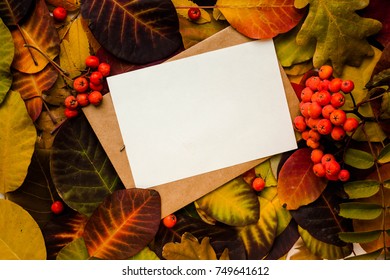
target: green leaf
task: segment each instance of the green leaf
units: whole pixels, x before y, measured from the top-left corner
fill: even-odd
[[[339,233],[339,238],[345,242],[352,243],[364,243],[371,242],[378,239],[380,236],[382,232],[381,230],[375,230],[377,231],[359,232],[343,232]]]
[[[12,75],[10,71],[10,67],[12,63],[14,55],[14,46],[11,33],[3,22],[0,17],[0,41],[2,42],[2,46],[0,50],[0,104],[2,103],[5,97],[11,86],[12,82]]]
[[[273,173],[271,166],[271,161],[269,160],[267,160],[265,161],[254,168],[256,176],[263,178],[265,181],[265,185],[266,187],[275,186],[277,185],[277,181]]]
[[[308,43],[305,47],[299,46],[296,42],[296,37],[298,33],[302,26],[302,24],[299,24],[290,31],[286,33],[278,35],[274,40],[276,52],[278,57],[279,61],[283,67],[290,67],[296,64],[299,64],[311,60],[315,51],[316,43],[314,40]]]
[[[279,174],[277,187],[279,199],[281,204],[286,206],[286,209],[291,210],[297,209],[314,201],[321,195],[326,186],[326,180],[318,177],[313,173],[312,168],[313,164],[310,158],[311,150],[307,148],[302,148],[294,152],[287,160],[282,167]],[[314,189],[313,186],[317,186]]]
[[[344,162],[349,165],[356,168],[361,169],[367,169],[371,168],[374,164],[374,157],[370,154],[366,152],[360,150],[349,148],[345,153],[344,158]]]
[[[21,186],[27,174],[27,172],[34,150],[37,135],[35,127],[26,110],[25,105],[19,93],[11,90],[7,95],[4,101],[0,106],[0,125],[1,129],[0,138],[0,193],[4,194],[7,192],[16,190]]]
[[[346,258],[346,260],[377,260],[383,251],[382,247],[381,249],[374,251],[373,252],[359,255]]]
[[[384,141],[387,137],[386,133],[383,131],[380,124],[376,122],[367,121],[364,125],[364,132],[362,126],[359,126],[358,128],[353,135],[352,138],[357,141],[361,141],[366,142],[364,141],[376,142],[380,142]],[[368,109],[371,111],[371,108]]]
[[[383,208],[379,205],[377,204],[358,202],[347,202],[349,203],[344,203],[340,204],[340,211],[339,215],[346,218],[356,219],[363,220],[371,220],[377,218],[383,212]]]
[[[94,212],[86,224],[83,236],[90,256],[95,258],[104,259],[126,259],[131,257],[139,252],[152,241],[159,227],[161,216],[161,199],[158,191],[132,188],[116,191],[105,199]]]
[[[387,144],[380,152],[377,159],[378,163],[383,164],[390,162],[390,144]]]
[[[199,199],[196,201],[199,208],[203,210],[208,215],[218,221],[231,226],[244,226],[256,222],[259,218],[259,202],[255,193],[249,185],[244,181],[242,177],[238,177]]]
[[[240,237],[243,241],[247,251],[248,259],[256,259],[258,260],[264,258],[270,250],[273,244],[274,240],[276,236],[277,224],[278,221],[275,209],[271,202],[259,196],[260,210],[260,215],[259,219],[257,223],[248,225],[244,227],[237,228]]]
[[[116,172],[99,141],[85,117],[83,115],[77,118],[67,121],[62,127],[54,139],[51,156],[51,173],[54,184],[59,194],[66,204],[77,211],[86,215],[90,216],[94,210],[103,200],[108,195],[112,193],[116,190],[124,188]]]
[[[304,2],[310,3],[309,12],[297,37],[297,43],[300,45],[307,45],[315,38],[317,45],[313,60],[314,67],[318,68],[329,60],[332,62],[335,72],[341,74],[345,64],[355,66],[359,66],[364,57],[374,55],[373,50],[365,38],[377,33],[383,25],[377,20],[360,17],[355,11],[365,8],[369,4],[369,0],[353,0],[349,1],[329,0],[309,0]]]
[[[148,247],[143,248],[140,252],[133,256],[134,257],[129,258],[129,260],[160,260],[160,258]]]
[[[99,43],[107,50],[117,57],[132,63],[143,64],[163,59],[167,57],[179,49],[182,45],[182,39],[180,34],[177,13],[175,8],[170,0],[131,1],[121,0],[110,0],[102,2],[98,2],[93,0],[85,0],[81,6],[82,17],[90,21],[90,28]]]
[[[369,197],[372,196],[378,192],[380,188],[380,182],[379,182],[375,180],[363,180],[359,181],[352,181],[344,184],[344,191],[348,194],[349,198],[353,199]]]
[[[87,260],[89,257],[87,249],[83,238],[81,237],[74,240],[67,245],[61,249],[57,256],[56,260]]]
[[[345,258],[347,256],[352,252],[352,246],[347,245],[342,247],[333,245],[320,241],[316,239],[312,236],[305,230],[298,226],[298,230],[306,246],[310,251],[312,253],[317,256],[321,257],[323,259],[328,259],[332,260]]]
[[[216,254],[213,248],[210,244],[210,238],[206,237],[202,239],[200,243],[199,243],[198,239],[188,232],[183,234],[182,238],[180,243],[168,243],[164,246],[162,254],[165,259],[170,260],[217,260]]]
[[[272,203],[275,209],[277,217],[277,228],[276,235],[279,236],[287,227],[289,225],[292,218],[290,211],[286,210],[282,205],[278,196],[277,196],[272,199]]]
[[[11,201],[0,199],[0,259],[5,260],[46,260],[46,250],[44,240],[41,231],[37,224],[27,211],[26,211],[21,207]]]

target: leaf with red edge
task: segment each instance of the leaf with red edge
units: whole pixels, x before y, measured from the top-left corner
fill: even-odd
[[[74,240],[82,236],[84,229],[86,222],[87,224],[88,218],[82,214],[75,212],[73,212],[66,215],[59,216],[54,218],[47,223],[44,227],[42,231],[44,238],[46,246],[47,252],[47,258],[51,260],[56,258],[59,251],[68,244]]]
[[[25,17],[28,12],[33,1],[34,0],[2,0],[4,1],[0,1],[0,16],[1,18],[7,26],[16,26],[19,22],[19,21]]]
[[[33,12],[19,28],[12,31],[12,34],[15,46],[15,55],[12,67],[24,73],[36,73],[44,69],[45,66],[49,63],[48,59],[36,50],[30,47],[28,48],[24,46],[26,43],[37,48],[45,54],[48,58],[53,59],[59,54],[60,46],[60,40],[52,18],[46,5],[44,0],[38,0]]]
[[[42,110],[42,92],[49,90],[53,86],[56,81],[58,77],[58,73],[52,65],[47,65],[43,70],[35,74],[28,74],[17,71],[14,72],[13,77],[14,77],[12,87],[13,90],[18,91],[25,102],[30,116],[34,122],[38,118]]]
[[[281,33],[287,32],[298,24],[303,15],[299,10],[294,7],[294,0],[218,0],[215,5],[222,13],[231,26],[241,33],[253,39],[261,39],[272,38]]]
[[[316,200],[324,190],[327,184],[327,180],[316,176],[312,170],[313,164],[310,158],[311,150],[307,148],[302,148],[294,152],[284,164],[280,171],[278,179],[278,194],[281,204],[286,206],[287,210],[294,210],[304,205],[306,205]]]
[[[134,189],[125,189],[116,191],[109,195],[94,212],[87,223],[83,236],[90,256],[102,259],[125,259],[133,256],[139,252],[152,241],[159,227],[161,216],[161,199],[159,194],[156,190]]]
[[[105,1],[89,0],[84,0],[81,7],[82,16],[86,19],[90,20],[90,28],[99,43],[114,55],[129,62],[139,64],[145,64],[168,57],[182,46],[182,40],[179,31],[178,17],[175,8],[170,0],[151,0],[147,1],[135,0],[130,1],[126,0],[109,0]]]

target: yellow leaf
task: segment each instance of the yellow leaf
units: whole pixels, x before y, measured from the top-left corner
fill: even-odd
[[[201,13],[201,15],[199,19],[193,22],[197,24],[202,24],[211,22],[211,18],[209,14],[206,10],[199,8],[199,6],[193,2],[189,0],[172,0],[172,2],[176,8],[178,15],[179,15],[191,21],[191,20],[188,15],[188,11],[190,7],[198,7]]]
[[[64,39],[61,44],[60,63],[62,68],[69,73],[71,78],[76,77],[80,75],[82,70],[86,68],[85,61],[86,57],[90,55],[88,38],[83,26],[82,19],[78,17],[73,23],[69,31],[69,38]]]
[[[37,135],[35,127],[30,117],[27,112],[25,105],[19,93],[15,91],[9,91],[0,107],[0,125],[1,129],[0,138],[0,193],[4,194],[7,192],[16,190],[21,186],[27,174],[27,172],[34,150]]]
[[[0,199],[0,259],[7,260],[42,260],[46,259],[46,250],[43,237],[38,225],[28,212],[16,204],[8,200]]]

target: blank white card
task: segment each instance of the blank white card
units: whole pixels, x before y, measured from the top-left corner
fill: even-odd
[[[178,180],[291,150],[297,147],[274,46],[272,40],[258,40],[122,74],[109,77],[108,83],[122,136],[136,186],[140,188],[146,188]]]

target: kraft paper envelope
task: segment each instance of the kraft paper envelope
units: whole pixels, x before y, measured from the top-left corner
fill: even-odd
[[[160,193],[162,201],[162,217],[181,208],[247,171],[268,158],[261,158],[197,175],[158,185],[152,188]],[[98,138],[111,161],[119,176],[126,188],[131,188],[136,187],[127,155],[124,147],[124,143],[115,111],[111,94],[106,94],[100,107],[95,108],[90,106],[84,108],[84,112]],[[240,34],[230,27],[229,27],[168,60],[167,62],[196,55],[244,43],[252,41],[252,40]],[[290,114],[291,118],[297,115],[298,101],[292,88],[282,68],[280,68],[282,80],[290,110]],[[253,129],[259,129],[261,126],[261,120],[257,120],[258,124],[254,123]],[[153,176],[153,170],[150,170],[150,176]]]

